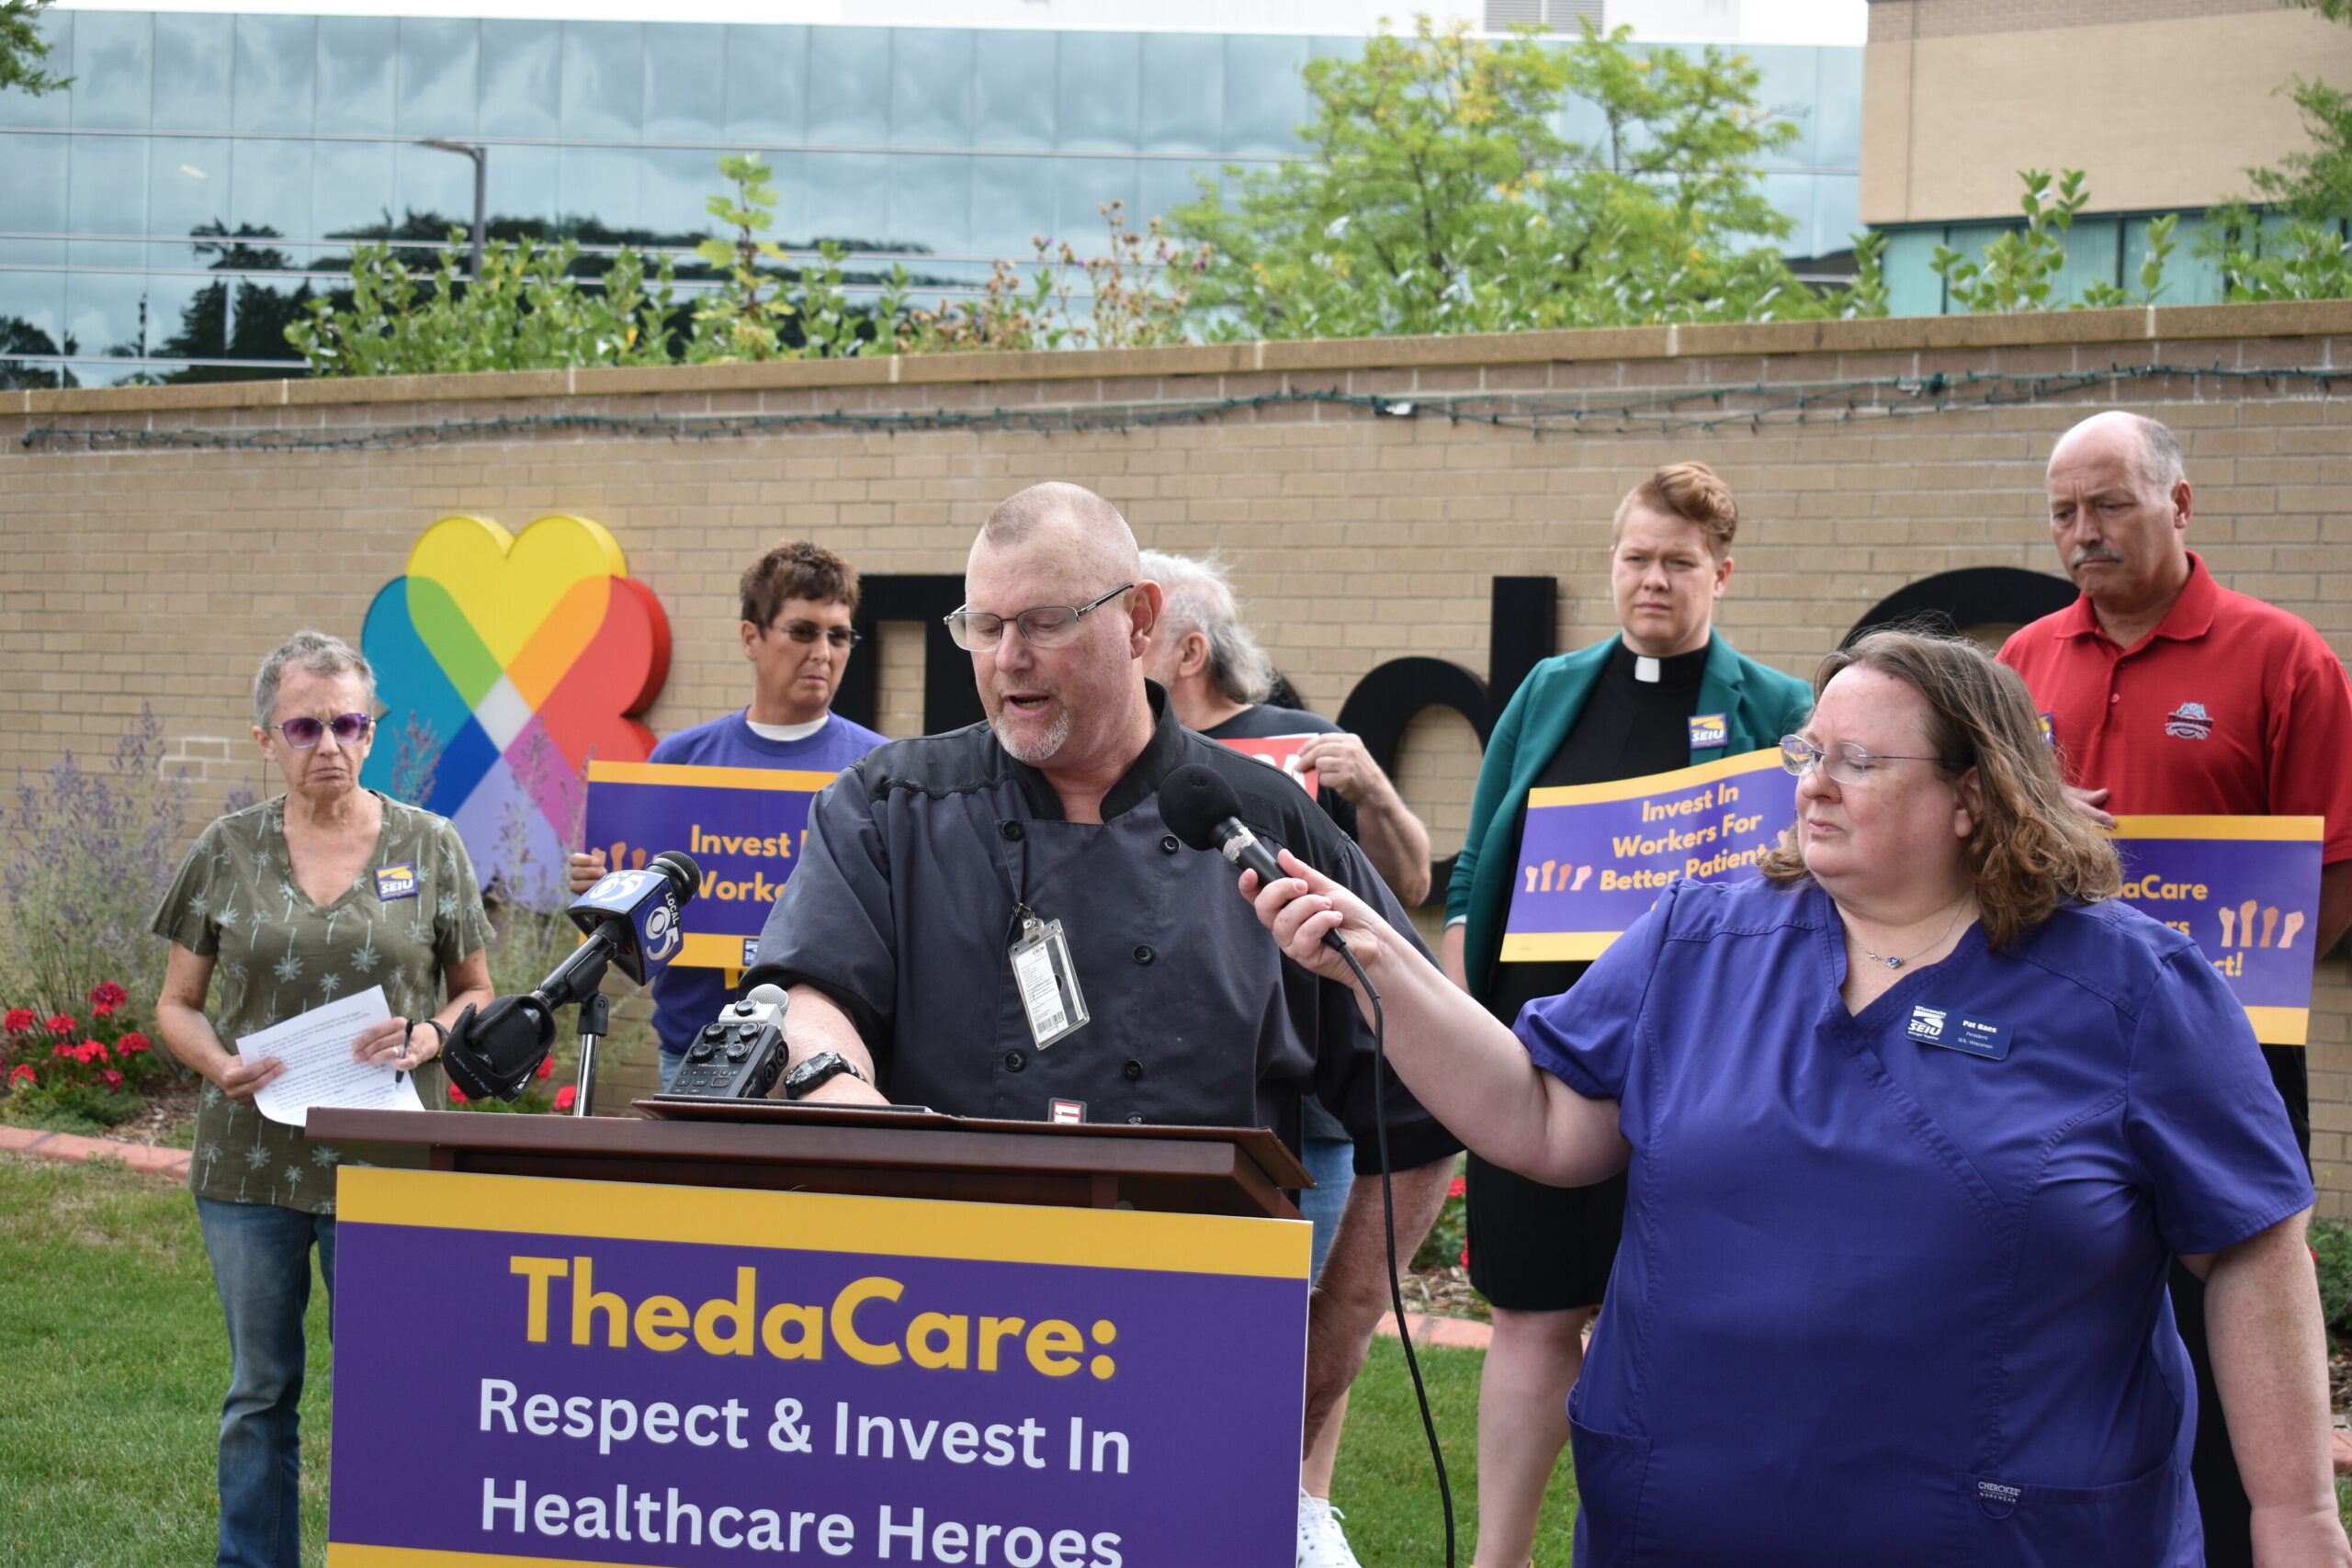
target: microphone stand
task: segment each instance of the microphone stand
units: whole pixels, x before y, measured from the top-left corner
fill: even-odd
[[[578,1012],[578,1030],[580,1051],[573,1111],[575,1118],[593,1115],[592,1108],[598,1047],[603,1037],[608,1032],[609,1003],[600,990],[591,994],[580,1003]]]

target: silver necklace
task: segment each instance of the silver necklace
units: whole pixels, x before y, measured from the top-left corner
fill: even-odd
[[[1960,901],[1943,931],[1935,941],[1910,955],[1883,956],[1872,950],[1860,937],[1858,930],[1853,931],[1853,940],[1865,956],[1891,970],[1897,970],[1939,947],[1951,935],[1960,917],[1973,902],[1973,895]]]

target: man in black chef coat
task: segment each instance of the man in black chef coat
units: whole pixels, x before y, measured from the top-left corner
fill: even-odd
[[[1296,1148],[1304,1098],[1319,1100],[1356,1137],[1359,1173],[1374,1168],[1372,1032],[1350,994],[1282,958],[1221,857],[1183,848],[1160,818],[1156,790],[1175,767],[1203,762],[1232,781],[1250,828],[1345,884],[1406,932],[1410,920],[1362,853],[1288,777],[1182,728],[1142,669],[1161,594],[1142,579],[1134,535],[1109,502],[1073,484],[1039,484],[1012,496],[991,513],[967,560],[965,604],[949,624],[970,655],[987,720],[955,732],[883,745],[842,773],[814,802],[803,854],[769,919],[747,984],[768,979],[789,987],[787,1093],[798,1099],[922,1103],[957,1115],[1045,1120],[1076,1113],[1087,1121],[1270,1127]],[[1357,1182],[1311,1308],[1306,1439],[1352,1378],[1386,1300],[1379,1183]],[[1391,1077],[1385,1089],[1400,1254],[1410,1255],[1441,1207],[1459,1144]]]

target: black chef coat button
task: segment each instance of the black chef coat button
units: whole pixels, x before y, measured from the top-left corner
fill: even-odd
[[[1001,835],[1004,840],[1016,841],[1023,838],[1023,828],[1018,820],[1007,820],[1001,823],[1000,828]]]
[[[1159,846],[1165,853],[1175,854],[1181,847],[1180,840],[1172,834],[1163,835],[1159,842]]]
[[[1123,1070],[1124,1076],[1130,1081],[1140,1080],[1144,1075],[1143,1066],[1138,1060],[1129,1059],[1124,1064]]]
[[[1022,1071],[1025,1065],[1025,1057],[1019,1050],[1012,1050],[1007,1052],[1004,1057],[1004,1066],[1008,1071],[1016,1072]]]
[[[1148,945],[1137,945],[1133,952],[1134,961],[1140,965],[1148,965],[1153,962],[1156,956],[1154,950]]]

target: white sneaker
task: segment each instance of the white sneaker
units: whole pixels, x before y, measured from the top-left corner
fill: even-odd
[[[1361,1568],[1348,1542],[1339,1521],[1345,1517],[1326,1499],[1315,1497],[1301,1487],[1296,1568]]]

